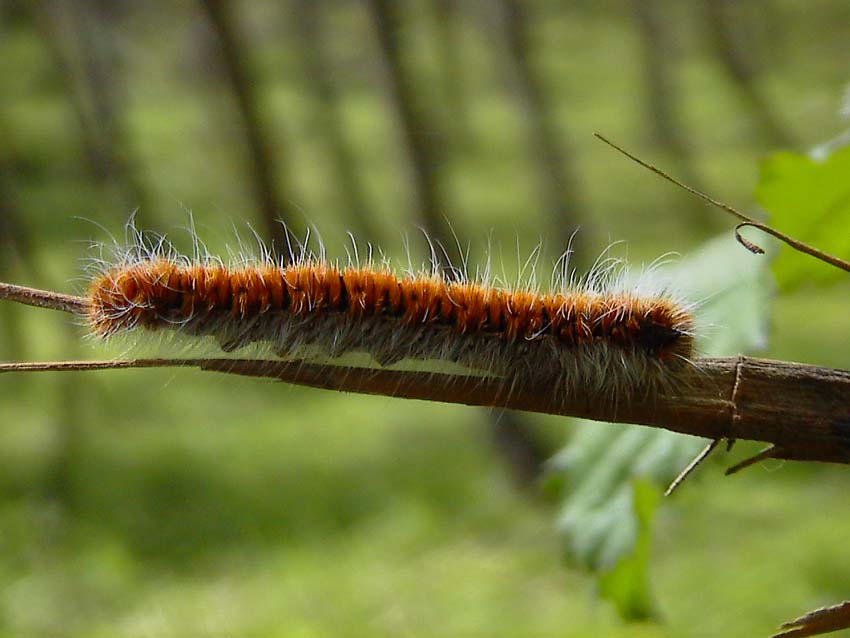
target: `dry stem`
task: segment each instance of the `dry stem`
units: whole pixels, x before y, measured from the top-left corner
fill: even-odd
[[[57,310],[77,314],[86,314],[88,307],[88,302],[86,298],[5,283],[0,282],[0,300],[8,300],[32,306]]]
[[[850,263],[838,257],[831,255],[792,237],[770,226],[749,217],[733,207],[718,200],[678,180],[654,165],[641,159],[600,134],[594,133],[596,137],[638,164],[688,192],[721,209],[731,214],[741,221],[735,228],[735,239],[753,253],[763,254],[764,250],[759,246],[743,237],[740,233],[740,229],[747,226],[752,226],[780,240],[794,249],[850,273]]]
[[[648,399],[613,402],[594,396],[566,397],[559,393],[557,382],[517,388],[500,378],[350,367],[295,361],[243,359],[142,359],[126,361],[107,361],[0,364],[0,372],[116,369],[162,367],[194,367],[207,371],[277,379],[288,383],[333,390],[481,406],[504,407],[528,411],[646,425],[717,440],[745,439],[770,442],[773,446],[764,457],[850,464],[850,372],[792,363],[741,357],[721,359],[699,359],[680,375],[678,390],[661,391]],[[84,298],[0,283],[0,298],[77,314],[86,313],[87,302]]]
[[[588,396],[566,399],[544,385],[512,390],[502,379],[434,373],[351,367],[293,361],[270,361],[250,359],[143,359],[127,361],[110,361],[0,364],[0,372],[165,367],[193,367],[207,371],[276,379],[289,383],[323,389],[479,406],[503,407],[535,412],[645,425],[713,439],[746,439],[772,443],[770,458],[850,464],[850,372],[792,363],[740,357],[697,360],[695,367],[682,375],[682,390],[658,393],[651,400],[614,404]]]

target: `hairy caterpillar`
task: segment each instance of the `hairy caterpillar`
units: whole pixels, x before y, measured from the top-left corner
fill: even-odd
[[[382,367],[404,360],[448,361],[505,378],[515,384],[558,381],[558,394],[629,398],[675,381],[676,372],[693,357],[693,318],[689,306],[662,292],[644,293],[625,284],[625,267],[617,263],[598,268],[582,280],[567,276],[565,257],[551,292],[539,293],[533,285],[511,287],[499,285],[488,273],[474,280],[464,272],[431,267],[396,275],[385,261],[377,265],[370,256],[363,266],[355,255],[344,267],[302,248],[285,263],[267,256],[228,263],[210,256],[191,258],[179,255],[163,237],[152,243],[135,230],[135,242],[112,262],[100,262],[89,284],[87,319],[93,334],[104,338],[133,331],[168,330],[191,336],[213,336],[222,349],[229,352],[256,343],[282,358],[305,357],[317,351],[334,358],[350,352],[366,352]]]

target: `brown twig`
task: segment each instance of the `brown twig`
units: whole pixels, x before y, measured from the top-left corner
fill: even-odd
[[[481,406],[502,407],[528,411],[653,426],[716,440],[747,439],[772,443],[771,457],[779,459],[850,463],[850,372],[792,363],[742,357],[696,360],[693,367],[684,369],[678,379],[677,390],[662,391],[647,399],[619,398],[616,402],[593,395],[568,396],[553,390],[558,380],[517,389],[500,378],[338,366],[298,361],[243,359],[142,359],[127,361],[110,361],[0,364],[0,372],[119,369],[162,367],[194,367],[208,371],[277,379],[288,383],[333,390]],[[87,299],[53,292],[0,283],[0,299],[82,315],[88,308]]]
[[[0,300],[8,300],[32,306],[62,311],[77,314],[85,314],[88,310],[88,302],[86,298],[5,283],[0,282]]]
[[[201,368],[203,360],[197,360],[191,359],[187,360],[175,359],[155,358],[153,359],[114,360],[86,361],[33,362],[6,362],[0,363],[0,374],[11,372],[89,371],[115,369],[130,369],[176,367],[196,367]]]
[[[771,458],[850,464],[850,372],[769,360],[736,357],[697,360],[695,367],[682,374],[680,391],[661,392],[649,400],[636,400],[615,404],[590,396],[564,398],[543,384],[518,390],[507,386],[502,379],[434,373],[348,367],[293,361],[270,361],[250,359],[143,359],[131,361],[113,361],[0,364],[0,372],[64,370],[90,370],[161,367],[194,367],[207,371],[276,379],[289,383],[323,389],[479,406],[505,407],[520,410],[652,426],[716,440],[734,438],[770,442],[774,447]],[[738,387],[734,404],[729,398],[736,382]]]
[[[670,484],[665,492],[664,496],[669,497],[700,464],[714,451],[721,441],[721,439],[714,439],[705,446],[696,456],[675,478]]]
[[[659,168],[641,159],[598,133],[593,133],[596,137],[633,161],[686,191],[731,214],[742,222],[735,228],[735,237],[744,247],[756,254],[763,254],[764,250],[754,243],[744,238],[739,232],[742,227],[751,226],[760,230],[778,239],[798,251],[845,271],[850,272],[850,262],[824,252],[747,216],[731,206],[720,201],[676,179]]]
[[[728,468],[724,473],[728,476],[740,472],[740,471],[757,463],[772,458],[776,458],[775,454],[777,449],[775,445],[771,445],[756,454],[751,456]]]
[[[802,638],[831,632],[850,627],[850,600],[836,605],[815,610],[790,622],[784,623],[781,628],[785,630],[775,635],[771,638]]]

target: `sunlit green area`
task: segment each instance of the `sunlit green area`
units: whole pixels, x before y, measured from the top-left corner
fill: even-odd
[[[0,379],[0,634],[113,636],[250,635],[677,636],[768,635],[785,619],[850,597],[848,470],[842,467],[765,463],[729,479],[721,470],[760,447],[741,443],[730,456],[719,454],[655,514],[649,569],[656,619],[627,623],[610,602],[595,598],[596,577],[566,564],[556,521],[560,503],[540,479],[520,487],[505,452],[492,443],[495,412],[448,405],[346,395],[182,369],[3,375]],[[446,219],[478,264],[489,242],[508,273],[543,239],[542,280],[577,225],[577,263],[588,266],[613,240],[627,242],[620,253],[639,263],[669,252],[690,254],[720,232],[733,244],[732,221],[637,167],[592,137],[598,130],[701,188],[754,214],[760,160],[781,149],[802,153],[837,136],[848,126],[841,118],[850,27],[850,5],[838,1],[724,3],[723,34],[704,5],[670,2],[494,2],[408,0],[391,4],[403,67],[419,105],[414,130],[426,138],[438,183],[436,224]],[[242,114],[226,72],[207,2],[153,5],[88,1],[66,5],[7,3],[0,8],[0,267],[1,280],[78,293],[85,290],[87,261],[101,254],[90,242],[124,242],[124,224],[135,209],[137,226],[169,235],[182,250],[191,250],[190,222],[214,254],[269,236]],[[406,235],[416,263],[426,257],[415,162],[390,85],[388,53],[379,42],[381,2],[291,2],[226,2],[266,143],[281,213],[299,234],[313,224],[333,257],[345,259],[346,230],[402,259]],[[847,368],[847,284],[835,279],[776,293],[768,312],[769,346],[753,354]],[[0,355],[7,360],[104,359],[146,353],[151,347],[98,343],[72,317],[0,304]],[[570,439],[570,420],[529,415],[522,420],[531,436],[552,455]],[[554,166],[534,138],[541,121],[560,154]],[[358,211],[338,163],[347,161],[366,209]],[[735,49],[751,71],[742,81],[721,52]],[[319,55],[334,93],[323,102],[315,64]],[[508,45],[520,16],[526,25],[522,56]],[[529,67],[544,98],[535,100],[521,78]],[[304,12],[317,21],[320,38],[308,36]],[[167,341],[153,345],[160,352],[185,354]]]

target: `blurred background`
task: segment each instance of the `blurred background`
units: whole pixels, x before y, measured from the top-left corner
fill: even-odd
[[[331,256],[345,258],[346,231],[403,258],[405,235],[417,262],[428,255],[420,227],[454,251],[453,230],[478,264],[490,240],[510,268],[543,238],[542,272],[560,255],[577,226],[575,264],[586,268],[612,240],[626,240],[629,259],[640,262],[671,251],[687,254],[731,226],[730,220],[629,162],[591,136],[598,130],[700,189],[752,212],[760,158],[780,150],[806,151],[842,132],[841,104],[849,77],[850,4],[838,1],[508,0],[312,0],[132,3],[128,1],[14,2],[0,4],[0,279],[69,292],[82,292],[89,242],[121,238],[128,217],[189,249],[189,216],[212,251],[223,253],[250,229],[281,246],[283,219],[297,234],[315,225]],[[711,464],[656,515],[650,572],[657,608],[652,621],[625,622],[610,603],[594,601],[594,576],[566,565],[555,521],[559,497],[542,488],[544,463],[570,439],[570,420],[329,393],[187,371],[147,371],[5,376],[0,384],[0,635],[720,635],[766,635],[784,618],[850,597],[846,469],[797,465],[758,467],[732,479],[721,479],[721,463]],[[802,288],[773,300],[769,356],[847,367],[846,284]],[[91,341],[68,317],[1,304],[0,357],[14,361],[113,357],[124,353]]]

